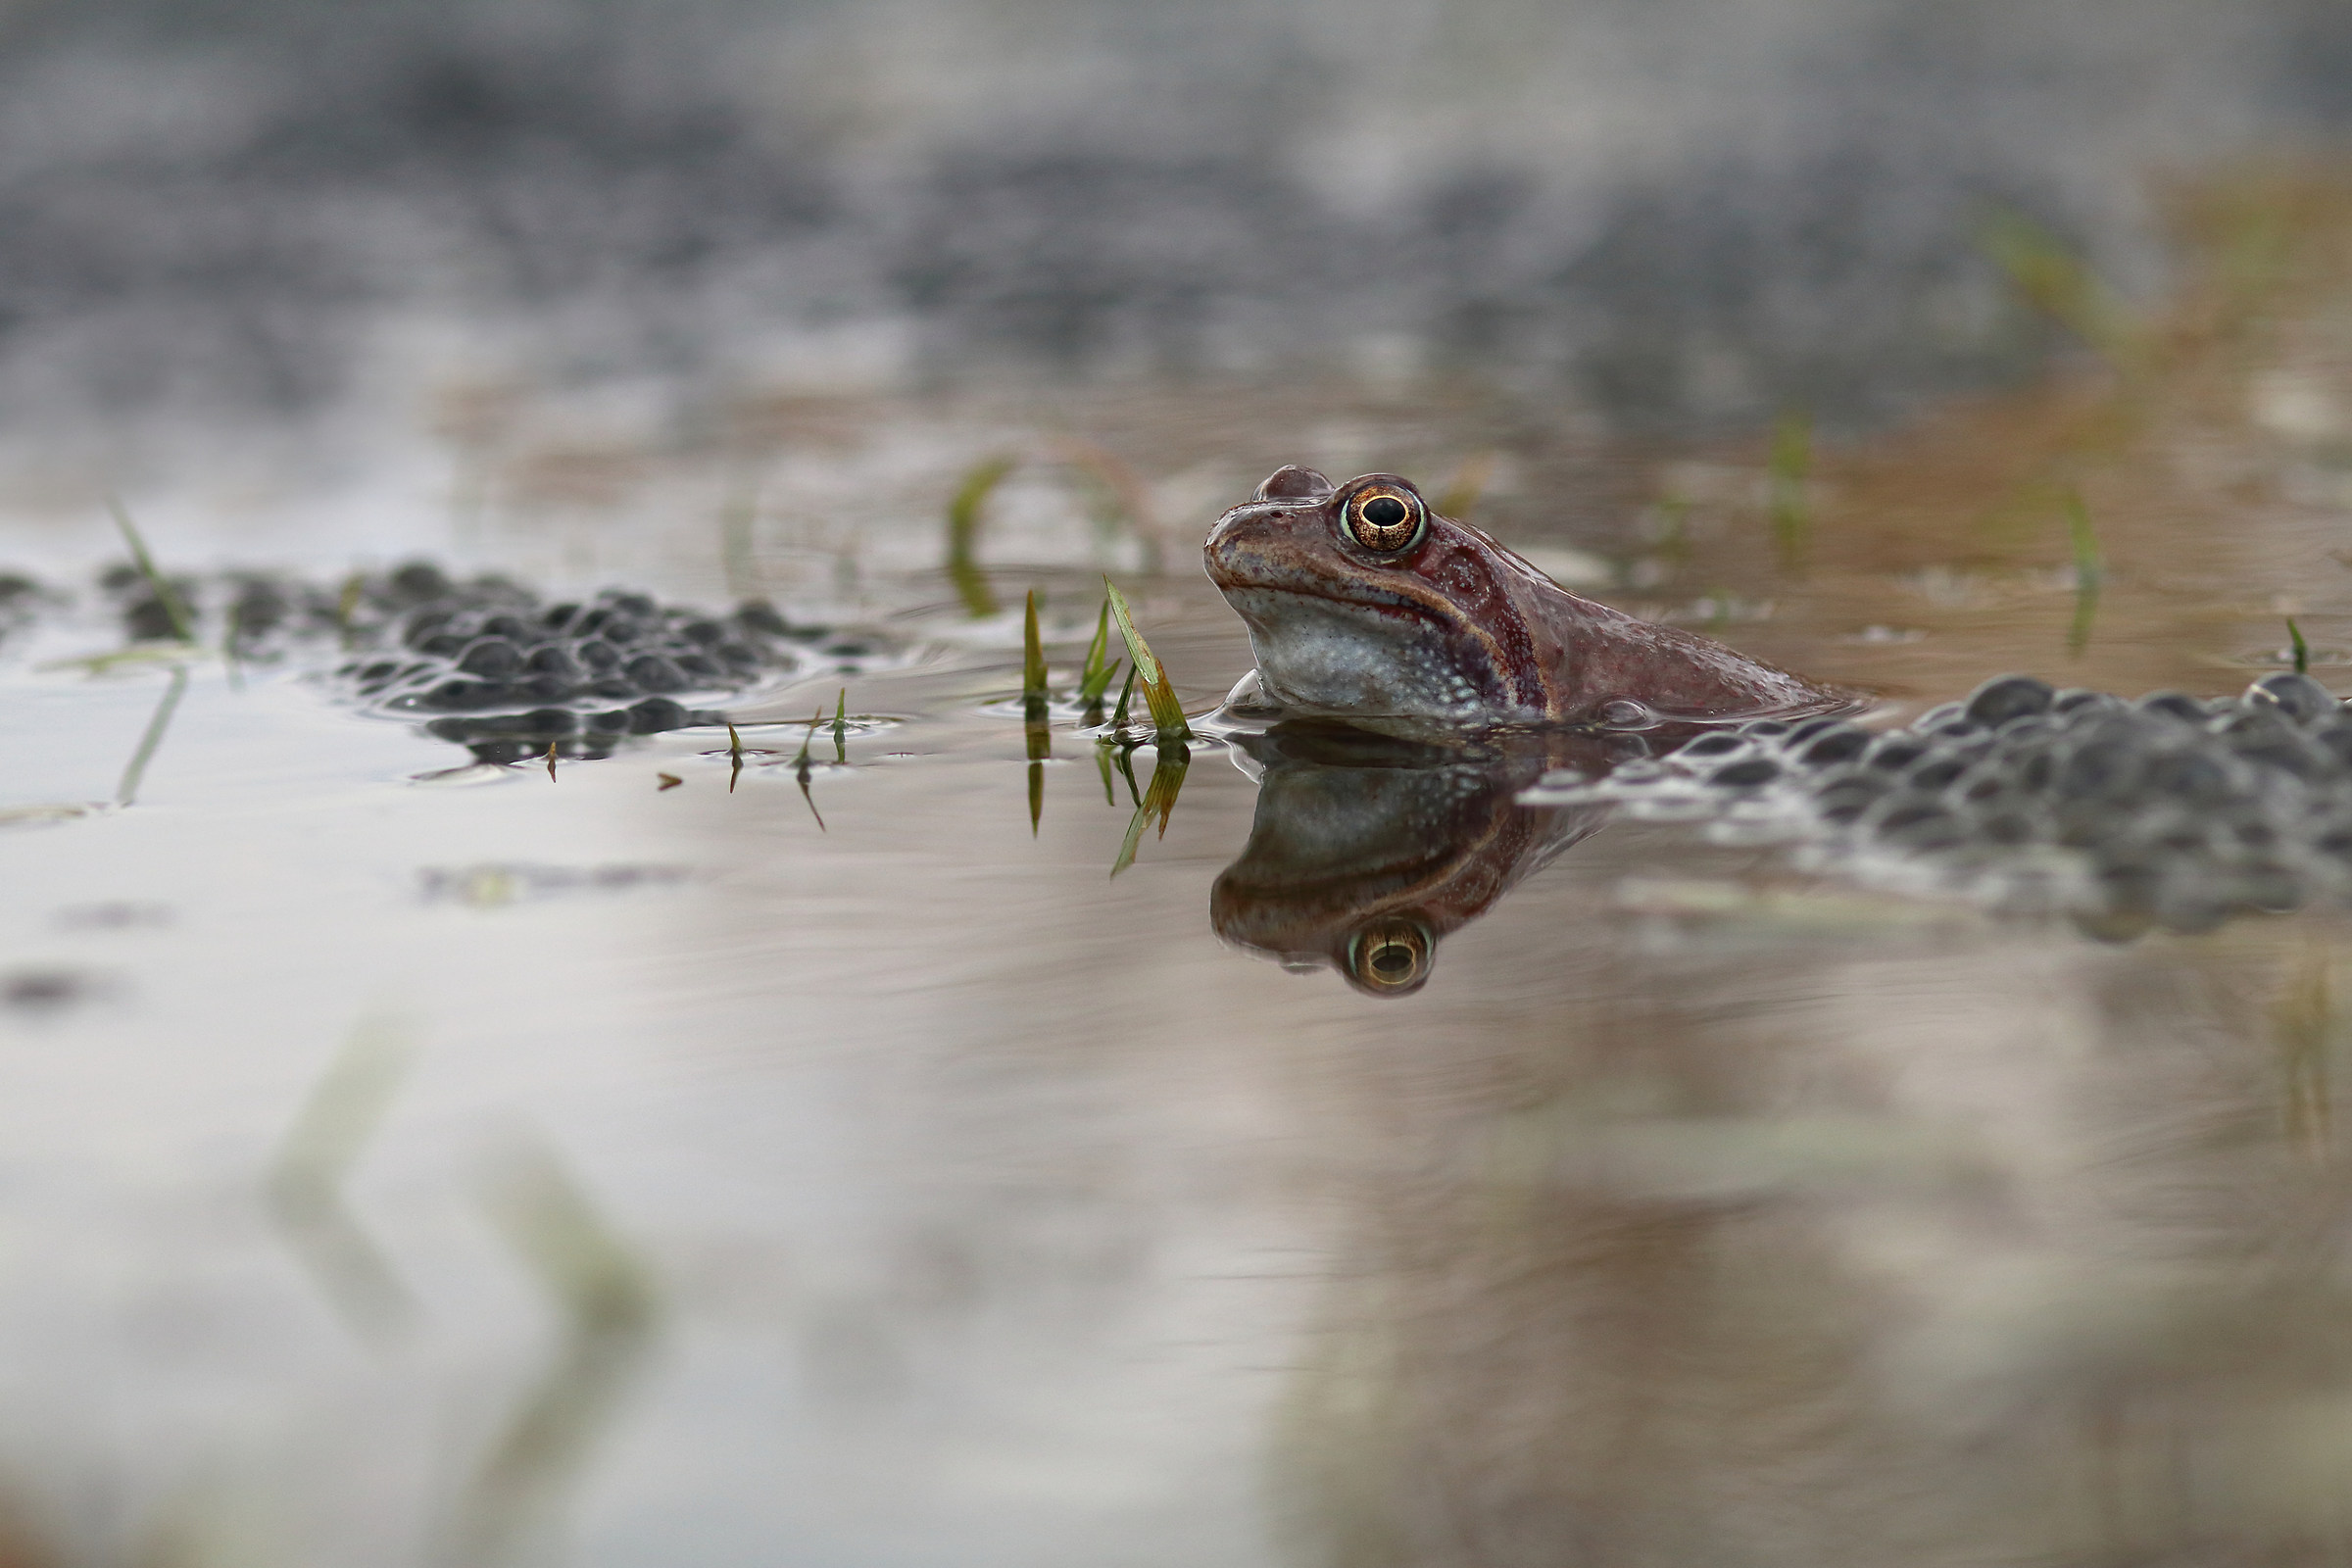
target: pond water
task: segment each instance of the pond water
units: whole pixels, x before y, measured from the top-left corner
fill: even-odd
[[[101,509],[13,503],[0,561],[78,593],[0,644],[1,841],[0,1481],[16,1561],[968,1564],[2328,1562],[2352,1548],[2352,1282],[2343,1259],[2346,925],[2329,909],[2104,944],[2063,922],[1860,890],[1683,826],[1524,809],[1499,786],[1203,738],[1185,758],[1106,754],[1063,712],[1035,760],[1018,716],[1019,615],[973,616],[939,564],[942,509],[976,461],[1024,458],[988,500],[982,559],[1000,606],[1042,592],[1056,685],[1073,677],[1108,566],[1197,713],[1250,666],[1247,639],[1194,564],[1205,521],[1281,461],[1418,475],[1578,586],[1913,711],[2010,668],[2108,689],[2230,692],[2281,661],[2292,614],[2323,676],[2349,657],[2352,385],[2341,296],[2302,271],[2234,317],[2196,293],[2136,351],[1876,437],[1639,447],[1504,401],[1404,388],[757,405],[718,447],[584,435],[555,402],[386,443],[407,460],[343,484],[131,497],[168,570],[260,565],[321,579],[420,555],[565,590],[617,582],[700,605],[752,593],[890,638],[888,667],[763,691],[715,727],[638,737],[607,760],[496,764],[342,702],[309,658],[59,662],[122,646],[86,582],[118,551]],[[1362,921],[1412,906],[1435,948]]]

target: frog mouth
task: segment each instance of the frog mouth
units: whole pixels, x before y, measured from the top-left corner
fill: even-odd
[[[1262,629],[1278,634],[1298,629],[1295,623],[1306,616],[1349,615],[1393,623],[1403,623],[1443,632],[1450,622],[1412,595],[1373,592],[1358,594],[1318,590],[1312,592],[1263,583],[1218,584],[1231,609],[1255,632]]]
[[[1446,618],[1415,594],[1361,585],[1346,585],[1357,591],[1335,590],[1324,583],[1311,590],[1259,579],[1225,578],[1211,572],[1212,579],[1237,613],[1251,618],[1244,601],[1252,598],[1269,598],[1320,607],[1345,607],[1443,625]]]

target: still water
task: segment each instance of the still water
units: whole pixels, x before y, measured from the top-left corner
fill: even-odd
[[[698,604],[758,592],[892,638],[893,667],[763,693],[723,728],[642,737],[609,760],[489,767],[405,725],[354,713],[303,664],[59,663],[121,644],[84,594],[5,644],[0,920],[0,1484],[16,1561],[925,1565],[2306,1563],[2352,1553],[2352,1318],[2338,1110],[2352,948],[2329,910],[2103,944],[2068,925],[1857,890],[1685,827],[1516,807],[1513,780],[1332,747],[1215,740],[1115,768],[1065,713],[1034,761],[1018,719],[1019,616],[973,616],[939,565],[941,509],[975,461],[1013,452],[981,552],[1001,606],[1042,590],[1056,685],[1072,678],[1109,567],[1196,712],[1250,666],[1247,640],[1193,564],[1205,522],[1281,461],[1415,474],[1579,586],[1914,711],[2009,668],[2115,690],[2232,691],[2279,662],[2291,613],[2325,676],[2349,656],[2352,390],[2338,294],[2306,290],[2234,317],[2199,295],[2130,354],[1872,439],[1797,434],[1703,451],[1637,448],[1470,396],[1401,389],[748,406],[723,450],[664,450],[514,390],[453,397],[417,460],[338,489],[133,497],[167,564],[340,571],[421,554],[566,589],[619,581]],[[0,534],[8,563],[72,587],[112,555],[101,512],[18,497]],[[2069,496],[2095,521],[2088,622]]]

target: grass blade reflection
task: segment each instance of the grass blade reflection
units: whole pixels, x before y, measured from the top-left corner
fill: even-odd
[[[169,728],[177,706],[187,687],[188,677],[185,665],[174,665],[171,671],[169,684],[119,782],[116,798],[118,806],[128,807],[134,803],[146,769]]]
[[[417,1303],[376,1245],[352,1216],[343,1197],[343,1185],[378,1130],[414,1060],[415,1050],[399,1032],[379,1022],[359,1026],[319,1078],[291,1125],[265,1183],[269,1206],[289,1248],[353,1332],[369,1343],[384,1344],[409,1329],[418,1315]]]
[[[810,785],[812,771],[809,754],[814,735],[823,721],[821,706],[812,717],[805,737],[803,746],[795,761],[795,776],[801,792],[822,833],[827,831],[821,813],[814,805]]]
[[[538,1384],[522,1398],[504,1434],[471,1478],[456,1507],[454,1560],[471,1565],[510,1559],[549,1515],[573,1480],[653,1345],[659,1322],[659,1298],[648,1269],[615,1235],[563,1166],[537,1144],[523,1144],[509,1155],[485,1199],[492,1220],[566,1320],[562,1347]]]
[[[1163,838],[1181,790],[1189,764],[1189,752],[1182,744],[1157,747],[1155,768],[1139,801],[1110,873],[1112,879],[1134,862],[1146,827],[1156,815],[1159,837]]]
[[[2090,517],[2079,493],[2069,492],[2064,502],[2074,562],[2076,604],[2067,638],[2069,656],[2081,657],[2087,647],[2104,579],[2105,564]]]

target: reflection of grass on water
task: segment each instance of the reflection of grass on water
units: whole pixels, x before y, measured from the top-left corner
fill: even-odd
[[[1133,862],[1146,825],[1155,816],[1164,837],[1189,762],[1188,743],[1195,739],[1171,681],[1139,628],[1124,595],[1105,577],[1105,595],[1075,692],[1086,727],[1097,730],[1095,751],[1107,804],[1115,808],[1112,767],[1126,775],[1135,811],[1112,870],[1113,877]],[[1022,704],[1027,774],[1027,802],[1033,836],[1040,830],[1044,799],[1044,762],[1051,759],[1051,687],[1034,592],[1028,595],[1024,616]],[[1129,758],[1146,739],[1130,730],[1131,700],[1140,684],[1152,721],[1151,740],[1158,760],[1150,786],[1138,790]],[[1102,699],[1122,661],[1109,657],[1109,628],[1115,624],[1128,652],[1125,680],[1108,726],[1102,726]]]
[[[2282,1131],[2290,1146],[2306,1155],[2325,1158],[2332,1143],[2330,1054],[2339,1031],[2329,982],[2330,953],[2315,944],[2301,954],[2273,1010],[2274,1033],[2278,1047],[2283,1104]]]
[[[379,1345],[410,1329],[417,1315],[417,1304],[378,1248],[351,1214],[343,1196],[344,1184],[377,1131],[414,1060],[414,1049],[400,1032],[383,1023],[362,1023],[321,1075],[289,1129],[266,1181],[269,1205],[289,1247],[347,1324],[362,1338]]]
[[[1105,578],[1109,609],[1129,651],[1129,679],[1118,705],[1117,727],[1124,731],[1132,689],[1141,684],[1153,721],[1156,761],[1152,779],[1142,794],[1110,874],[1113,878],[1134,861],[1146,822],[1156,814],[1159,834],[1163,838],[1189,764],[1188,743],[1195,739],[1173,686],[1137,626],[1123,594]],[[1128,758],[1132,745],[1121,751],[1120,765],[1134,791],[1134,780]]]
[[[652,1277],[555,1157],[537,1144],[523,1143],[510,1152],[485,1198],[492,1219],[565,1319],[562,1347],[543,1376],[517,1406],[503,1434],[469,1481],[456,1508],[454,1560],[469,1565],[512,1559],[568,1488],[651,1348],[659,1326],[659,1298]]]
[[[2087,647],[2105,575],[2104,560],[2087,509],[2078,493],[2069,492],[2064,502],[2074,564],[2075,608],[2066,642],[2071,656],[2080,657]]]
[[[1051,755],[1049,673],[1042,647],[1035,590],[1030,590],[1025,604],[1023,700],[1029,815],[1034,838],[1040,829],[1044,793],[1044,762]]]
[[[1132,752],[1121,752],[1118,765],[1124,774],[1137,805],[1109,876],[1114,878],[1134,862],[1146,826],[1156,816],[1159,836],[1163,839],[1189,766],[1189,751],[1180,743],[1166,743],[1155,748],[1155,765],[1151,779],[1138,796],[1129,758]]]
[[[827,831],[821,813],[814,805],[810,784],[812,770],[809,754],[814,735],[825,719],[820,707],[810,720],[801,749],[794,762],[795,775],[798,787],[822,832]]]
[[[169,683],[119,781],[116,797],[118,805],[127,807],[134,803],[146,769],[167,732],[188,683],[185,664],[176,664],[171,669]]]

